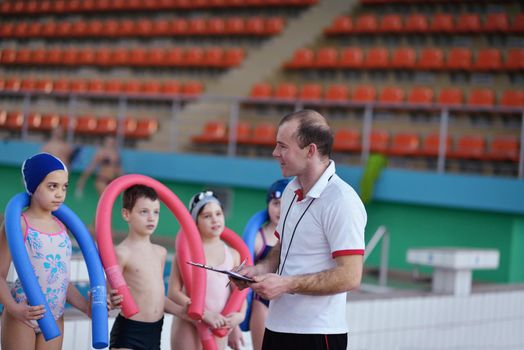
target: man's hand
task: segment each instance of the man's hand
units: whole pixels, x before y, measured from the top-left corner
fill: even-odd
[[[293,279],[289,276],[284,277],[273,273],[269,273],[271,274],[267,274],[256,276],[254,276],[255,283],[251,283],[250,286],[253,290],[255,292],[262,297],[268,300],[271,300],[276,298],[283,294],[292,292],[292,285]]]

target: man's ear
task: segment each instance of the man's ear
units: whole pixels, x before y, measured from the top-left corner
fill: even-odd
[[[128,209],[124,208],[122,208],[121,213],[121,214],[123,218],[126,222],[129,221],[129,217],[130,213]]]
[[[318,149],[317,145],[313,143],[312,143],[307,146],[308,147],[308,151],[307,154],[308,158],[311,158],[317,153]]]

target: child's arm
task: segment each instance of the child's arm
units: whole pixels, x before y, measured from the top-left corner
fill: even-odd
[[[177,304],[181,306],[189,305],[191,303],[191,299],[184,293],[183,288],[184,287],[180,271],[179,270],[176,258],[176,255],[173,255],[172,265],[171,266],[171,270],[168,283],[168,288],[167,295],[169,299],[173,301]]]
[[[165,298],[164,311],[167,313],[171,314],[187,321],[192,321],[192,320],[187,314],[187,309],[189,305],[189,304],[182,306],[174,302],[166,296]]]
[[[226,316],[227,323],[227,327],[232,328],[236,327],[237,326],[241,323],[243,322],[247,308],[247,301],[244,301],[244,302],[240,311],[231,313]]]
[[[11,256],[8,245],[4,224],[3,222],[0,226],[0,303],[4,305],[5,310],[15,318],[29,327],[36,329],[37,325],[32,323],[31,320],[37,320],[42,318],[45,313],[45,309],[44,305],[30,306],[26,303],[17,303],[12,296],[7,281],[7,274],[8,274],[11,261]],[[22,232],[25,232],[25,224],[22,220]]]
[[[228,336],[228,345],[231,349],[236,350],[241,350],[245,344],[242,332],[239,326],[237,326],[233,328]]]
[[[185,308],[185,311],[187,315],[187,305],[191,304],[191,299],[186,295],[184,291],[184,287],[180,271],[177,264],[176,255],[173,255],[173,258],[170,276],[169,278],[168,289],[167,295],[169,299],[173,301],[180,306]],[[224,326],[226,322],[226,318],[218,313],[211,312],[205,309],[202,317],[202,321],[203,321],[213,328],[219,328]]]
[[[98,150],[93,157],[89,165],[87,166],[82,174],[78,180],[76,186],[76,192],[80,194],[81,192],[82,194],[84,189],[85,183],[86,181],[95,170],[97,168],[100,161],[100,151]]]
[[[69,304],[86,314],[89,317],[91,317],[91,296],[89,296],[89,300],[83,297],[74,284],[70,282],[67,289],[66,299]]]

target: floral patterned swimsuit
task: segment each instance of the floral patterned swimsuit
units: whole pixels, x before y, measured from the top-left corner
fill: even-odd
[[[61,227],[61,231],[54,233],[46,233],[38,231],[30,226],[24,214],[21,214],[26,225],[26,230],[24,234],[25,246],[34,271],[40,286],[53,315],[55,319],[59,319],[63,315],[66,301],[66,296],[70,278],[70,265],[72,250],[70,238],[62,223],[57,219],[53,217]],[[22,288],[21,282],[18,278],[11,290],[14,299],[19,303],[27,300],[26,296]]]

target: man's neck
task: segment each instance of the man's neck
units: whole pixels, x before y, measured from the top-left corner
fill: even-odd
[[[304,195],[306,195],[320,178],[325,171],[329,167],[330,161],[329,163],[329,158],[324,159],[326,160],[321,160],[317,163],[313,163],[311,167],[303,174],[297,176],[298,181],[302,188]]]

